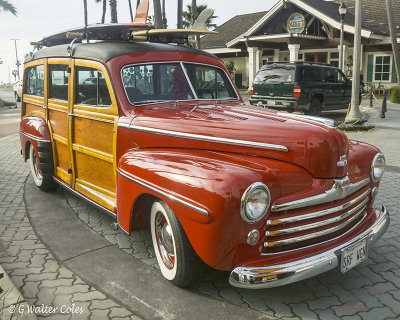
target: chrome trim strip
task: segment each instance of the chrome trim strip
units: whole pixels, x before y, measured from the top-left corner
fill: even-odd
[[[270,237],[283,235],[302,231],[324,226],[333,223],[343,220],[351,215],[362,207],[366,205],[369,199],[370,198],[366,198],[366,199],[355,207],[348,211],[338,216],[332,218],[317,222],[299,226],[295,227],[265,232],[265,236]]]
[[[369,188],[369,189],[357,197],[350,201],[344,204],[331,208],[319,211],[301,215],[297,216],[290,217],[278,219],[271,219],[267,220],[267,225],[279,225],[289,223],[298,222],[304,220],[310,219],[327,215],[341,211],[353,205],[369,195],[371,188]]]
[[[308,120],[308,121],[324,125],[330,128],[335,128],[338,126],[338,122],[334,120],[328,118],[313,116],[308,115],[304,115],[289,113],[278,112],[277,115],[292,118],[298,120]]]
[[[168,193],[153,187],[145,183],[135,179],[125,174],[119,170],[117,168],[117,173],[128,180],[133,182],[156,193],[161,195],[167,198],[183,205],[197,212],[206,216],[208,216],[209,215],[207,211],[203,209],[191,204],[186,201],[179,199],[172,195],[168,194]]]
[[[310,257],[278,265],[262,265],[250,267],[246,266],[239,266],[232,271],[229,280],[230,284],[237,287],[252,289],[258,289],[276,287],[296,282],[304,279],[309,278],[335,268],[339,265],[341,257],[340,255],[342,250],[356,243],[361,240],[366,239],[368,243],[367,247],[369,248],[380,239],[387,229],[390,223],[389,211],[382,205],[382,211],[373,225],[365,231],[351,240],[324,252]],[[265,263],[268,263],[266,259]]]
[[[334,183],[330,190],[328,190],[321,194],[285,203],[271,206],[271,212],[276,212],[289,210],[306,207],[329,202],[342,199],[354,193],[362,188],[370,182],[370,178],[365,179],[360,181],[356,183],[351,183],[349,178],[347,176],[342,179],[334,179]]]
[[[79,197],[79,198],[84,200],[90,204],[94,206],[100,210],[104,212],[111,217],[115,219],[117,219],[117,214],[106,208],[100,205],[94,201],[82,194],[73,189],[69,186],[55,177],[53,175],[53,180],[63,188],[67,189],[70,192]]]
[[[219,143],[223,143],[235,145],[260,148],[279,151],[288,152],[287,147],[281,145],[277,145],[265,143],[255,142],[249,141],[224,138],[194,134],[167,130],[161,129],[151,128],[139,126],[124,124],[118,124],[119,127],[125,128],[137,131],[143,132],[147,132],[157,134],[177,137],[182,138],[212,142]]]
[[[365,211],[366,207],[365,205],[363,208],[352,217],[348,220],[342,223],[337,226],[329,228],[328,229],[301,236],[291,238],[282,240],[268,242],[264,242],[264,247],[266,247],[270,248],[294,243],[308,240],[322,236],[328,234],[341,230],[361,215],[362,212]]]
[[[40,142],[46,142],[51,143],[51,140],[41,139],[26,133],[24,133],[20,131],[19,134],[24,136],[30,139]]]

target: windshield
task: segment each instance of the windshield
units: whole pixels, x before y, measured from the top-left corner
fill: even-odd
[[[265,66],[259,70],[253,82],[254,84],[275,82],[282,83],[293,83],[295,79],[295,73],[296,67],[293,65],[287,64],[273,64]]]
[[[217,68],[210,66],[191,64],[184,64],[185,71],[180,63],[162,63],[160,64],[148,64],[129,66],[123,68],[121,73],[123,83],[128,100],[132,104],[154,103],[158,102],[169,101],[203,99],[224,99],[237,98],[236,94],[228,79],[223,71]]]

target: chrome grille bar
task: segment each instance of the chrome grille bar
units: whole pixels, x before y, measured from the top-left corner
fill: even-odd
[[[340,230],[347,226],[349,224],[356,219],[366,210],[366,206],[363,207],[363,208],[352,217],[346,221],[337,226],[333,227],[320,231],[305,235],[290,238],[276,241],[264,242],[264,247],[268,247],[268,248],[280,246],[308,240],[315,238],[335,232]]]
[[[317,222],[299,226],[290,228],[272,231],[267,231],[266,230],[265,235],[269,237],[274,236],[278,236],[293,233],[307,230],[319,227],[333,223],[341,221],[355,213],[355,212],[359,210],[366,205],[369,199],[370,198],[365,198],[364,200],[355,207],[348,211],[338,216],[332,218]]]
[[[328,190],[323,193],[314,196],[272,206],[271,208],[271,212],[277,212],[295,209],[326,203],[337,200],[343,199],[359,190],[365,186],[370,182],[370,179],[368,178],[355,183],[351,183],[349,178],[347,177],[341,179],[334,179],[334,183],[332,187]]]
[[[297,216],[278,219],[271,219],[267,220],[267,225],[279,225],[289,223],[298,222],[304,220],[315,218],[327,215],[341,211],[355,204],[360,201],[364,198],[368,196],[371,191],[370,187],[369,189],[357,197],[350,201],[346,203],[333,208],[331,208],[307,214]]]

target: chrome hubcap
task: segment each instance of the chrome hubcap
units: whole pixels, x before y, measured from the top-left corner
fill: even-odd
[[[175,255],[173,241],[173,235],[171,227],[168,222],[164,216],[162,212],[157,212],[155,222],[155,230],[157,241],[157,246],[164,264],[168,269],[172,269],[174,267],[175,259]]]

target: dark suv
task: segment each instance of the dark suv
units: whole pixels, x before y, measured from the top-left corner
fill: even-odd
[[[251,104],[258,104],[259,102],[271,108],[285,109],[289,111],[304,111],[304,113],[312,115],[318,115],[324,110],[348,108],[351,96],[351,81],[346,78],[342,71],[331,65],[319,63],[305,62],[273,62],[265,65],[258,71],[253,82],[250,100]]]

